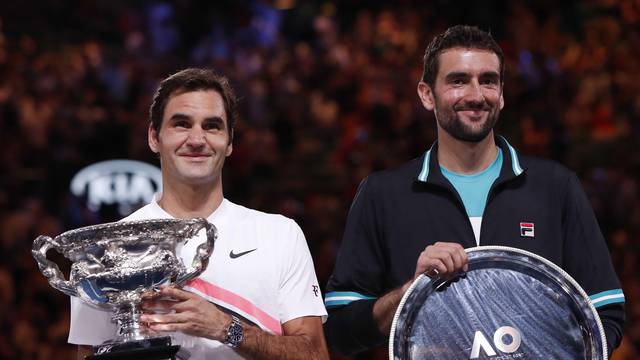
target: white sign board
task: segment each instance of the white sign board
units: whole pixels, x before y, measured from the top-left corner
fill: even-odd
[[[110,205],[117,204],[120,215],[125,216],[132,212],[133,206],[150,202],[155,192],[161,192],[162,178],[160,169],[155,166],[140,161],[128,160],[109,160],[93,164],[79,171],[72,179],[70,189],[73,194],[80,197],[86,195],[88,208],[93,211],[97,211],[104,205]]]

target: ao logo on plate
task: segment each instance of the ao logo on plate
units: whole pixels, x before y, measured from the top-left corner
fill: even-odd
[[[476,331],[474,338],[470,356],[470,359],[477,359],[480,355],[481,348],[487,356],[492,356],[496,355],[496,349],[503,353],[513,353],[517,351],[521,343],[521,334],[516,328],[508,326],[504,326],[497,329],[493,337],[493,343],[495,350],[491,345],[485,336],[481,331]],[[505,343],[504,340],[505,335],[510,335],[511,339],[510,343]]]

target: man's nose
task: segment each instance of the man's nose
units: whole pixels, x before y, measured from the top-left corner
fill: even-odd
[[[188,144],[192,146],[199,146],[205,143],[205,131],[199,126],[194,126],[189,129],[189,131],[187,141]]]
[[[465,96],[466,100],[471,103],[484,103],[485,100],[483,90],[478,81],[474,79],[475,80],[471,81],[467,89]]]

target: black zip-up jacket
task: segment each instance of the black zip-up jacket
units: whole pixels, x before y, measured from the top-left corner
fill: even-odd
[[[329,314],[325,327],[325,334],[330,347],[344,354],[355,353],[383,343],[389,334],[380,334],[372,315],[374,301],[389,291],[399,287],[413,277],[418,256],[427,246],[439,242],[458,242],[465,248],[477,246],[473,230],[460,196],[441,172],[437,159],[437,142],[420,158],[415,159],[396,169],[371,174],[360,185],[351,207],[334,271],[328,283],[325,301]],[[535,253],[551,261],[565,270],[579,283],[590,297],[601,317],[610,353],[621,342],[624,320],[624,296],[611,262],[608,249],[591,207],[575,174],[554,161],[519,156],[503,137],[497,136],[496,143],[504,153],[500,174],[490,189],[482,219],[480,245],[495,245],[515,247]],[[535,237],[521,237],[521,222],[534,223]]]

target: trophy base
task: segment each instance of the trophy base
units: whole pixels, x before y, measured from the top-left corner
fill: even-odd
[[[176,360],[176,355],[181,346],[177,345],[171,345],[171,337],[161,337],[114,344],[106,344],[94,346],[94,350],[96,354],[85,357],[85,360],[127,360],[131,359],[142,360]],[[104,347],[109,347],[106,351],[98,354]]]

